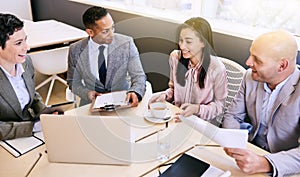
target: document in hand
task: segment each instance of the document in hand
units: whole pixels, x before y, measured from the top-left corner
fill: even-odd
[[[205,136],[209,138],[216,143],[223,147],[240,148],[241,148],[245,149],[247,144],[248,136],[248,130],[240,129],[228,129],[220,128],[198,117],[194,115],[187,117],[179,116],[180,120],[192,127],[201,133]]]
[[[29,137],[19,138],[14,139],[10,140],[6,140],[0,141],[0,145],[4,148],[15,157],[18,157],[40,146],[44,144],[44,140],[43,133],[41,132],[36,132],[38,133],[34,133],[34,135]]]
[[[96,98],[92,105],[91,110],[92,112],[97,111],[110,111],[122,108],[130,107],[130,103],[126,102],[127,91],[115,91],[117,92],[106,93],[96,97]]]

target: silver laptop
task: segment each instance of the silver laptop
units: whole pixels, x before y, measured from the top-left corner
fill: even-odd
[[[132,155],[132,146],[129,120],[128,118],[112,116],[89,116],[67,115],[57,115],[45,114],[40,116],[49,162],[79,163],[98,164],[128,165],[131,163]]]

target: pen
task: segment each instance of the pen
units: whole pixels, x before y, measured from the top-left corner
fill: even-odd
[[[69,102],[65,102],[56,104],[50,105],[51,108],[55,107],[69,104],[73,104],[75,102],[73,101],[67,101]]]
[[[232,174],[231,173],[230,171],[225,171],[224,173],[219,176],[220,177],[228,177]]]
[[[39,153],[39,157],[37,159],[31,167],[27,173],[26,176],[27,177],[29,176],[31,172],[37,164],[41,158],[42,157],[42,153]]]
[[[194,146],[202,146],[215,147],[222,147],[220,145],[216,144],[197,144]]]
[[[159,131],[154,131],[156,132],[153,132],[147,135],[136,140],[135,139],[135,143],[140,141],[144,139],[157,133]]]

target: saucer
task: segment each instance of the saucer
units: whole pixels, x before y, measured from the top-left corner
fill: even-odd
[[[168,111],[165,117],[166,118],[160,119],[162,118],[156,118],[152,116],[150,110],[149,110],[145,112],[144,118],[148,121],[154,123],[164,123],[169,121],[173,119],[173,117],[170,112],[171,111]]]

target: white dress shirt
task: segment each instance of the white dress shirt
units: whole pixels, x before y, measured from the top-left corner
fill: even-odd
[[[2,69],[7,77],[13,88],[19,101],[22,111],[24,107],[29,103],[30,99],[29,93],[26,86],[23,78],[22,77],[23,72],[24,74],[24,69],[22,65],[20,64],[16,64],[16,76],[13,76],[8,72],[1,66]]]
[[[88,42],[89,50],[89,60],[91,72],[95,77],[99,79],[99,72],[98,63],[99,47],[100,45],[92,40],[90,37]],[[107,67],[107,60],[108,50],[108,45],[106,44],[101,44],[106,47],[105,48],[103,52],[105,59],[106,69]]]
[[[271,112],[272,112],[274,103],[281,89],[284,85],[288,79],[289,77],[283,81],[276,86],[274,90],[272,90],[268,87],[267,83],[264,83],[264,87],[265,93],[263,98],[263,102],[261,115],[261,119],[258,132],[257,135],[254,140],[254,143],[264,149],[268,151],[270,151],[267,138],[268,128],[270,124],[271,118],[272,117]]]

